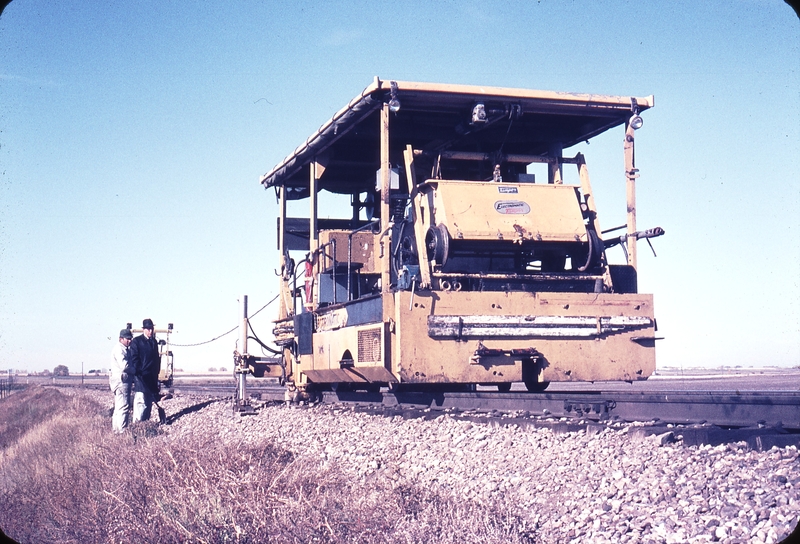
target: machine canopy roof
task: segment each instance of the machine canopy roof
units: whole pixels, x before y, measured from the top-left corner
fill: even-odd
[[[285,186],[289,200],[308,197],[311,162],[317,161],[322,166],[319,184],[322,189],[338,193],[352,194],[374,190],[376,172],[380,167],[380,112],[382,104],[397,99],[400,109],[390,114],[389,122],[390,160],[393,166],[403,164],[402,152],[408,144],[432,159],[444,151],[477,152],[492,155],[501,163],[504,155],[548,155],[555,149],[570,147],[626,122],[633,113],[653,107],[654,97],[607,96],[505,88],[394,81],[376,80],[260,180],[265,188]]]

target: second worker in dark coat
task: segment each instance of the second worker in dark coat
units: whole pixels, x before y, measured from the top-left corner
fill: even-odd
[[[146,421],[150,419],[152,403],[159,390],[158,378],[161,368],[161,361],[158,344],[154,332],[154,324],[150,318],[143,320],[143,334],[134,338],[130,345],[128,352],[129,361],[135,367],[135,378],[134,382],[136,391],[134,396],[133,421]]]

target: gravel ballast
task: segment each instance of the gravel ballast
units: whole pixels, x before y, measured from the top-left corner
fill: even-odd
[[[795,446],[761,452],[749,450],[744,443],[711,446],[687,447],[659,436],[639,437],[627,425],[559,434],[547,428],[498,424],[498,420],[472,421],[446,414],[429,419],[378,415],[329,406],[305,406],[270,404],[259,407],[255,415],[234,415],[231,402],[180,396],[161,402],[173,420],[163,429],[174,441],[194,433],[207,434],[232,445],[269,441],[300,456],[309,456],[324,466],[336,467],[367,485],[375,478],[427,488],[458,499],[486,505],[500,503],[508,505],[528,523],[539,542],[669,542],[778,543],[789,535],[800,520],[800,456]]]

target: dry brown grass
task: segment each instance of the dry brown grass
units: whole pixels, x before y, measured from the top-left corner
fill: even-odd
[[[219,443],[212,437],[197,436],[191,441],[175,442],[154,423],[137,424],[127,435],[111,435],[103,407],[80,396],[68,397],[56,391],[36,388],[0,401],[0,429],[13,429],[13,440],[6,440],[0,450],[0,526],[11,537],[22,543],[72,542],[79,543],[119,542],[298,543],[315,542],[346,543],[411,542],[534,542],[519,519],[500,506],[488,509],[453,497],[442,497],[424,489],[397,486],[377,478],[367,484],[353,481],[334,467],[323,468],[315,459],[297,457],[270,444],[235,447]]]
[[[5,449],[12,444],[28,429],[45,420],[51,415],[61,409],[64,398],[58,391],[51,389],[45,389],[36,387],[24,390],[15,394],[15,399],[0,402],[0,450]]]

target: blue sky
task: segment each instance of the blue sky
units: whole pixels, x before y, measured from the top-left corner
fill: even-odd
[[[193,344],[215,337],[238,324],[240,295],[248,293],[252,312],[276,295],[275,200],[257,181],[375,78],[500,86],[620,95],[655,95],[656,107],[644,113],[644,128],[637,132],[638,218],[640,227],[662,226],[668,234],[654,242],[658,257],[640,244],[640,291],[654,293],[660,335],[657,357],[659,366],[800,365],[800,21],[789,6],[778,0],[610,2],[505,1],[295,2],[65,2],[14,0],[0,16],[0,368],[39,370],[66,363],[72,371],[105,367],[119,328],[149,316],[160,326],[175,323],[174,343]],[[576,149],[586,155],[604,227],[625,223],[621,128]],[[174,348],[176,366],[188,370],[231,365],[237,332],[202,347]],[[277,309],[269,306],[253,322],[260,337],[269,336]]]

